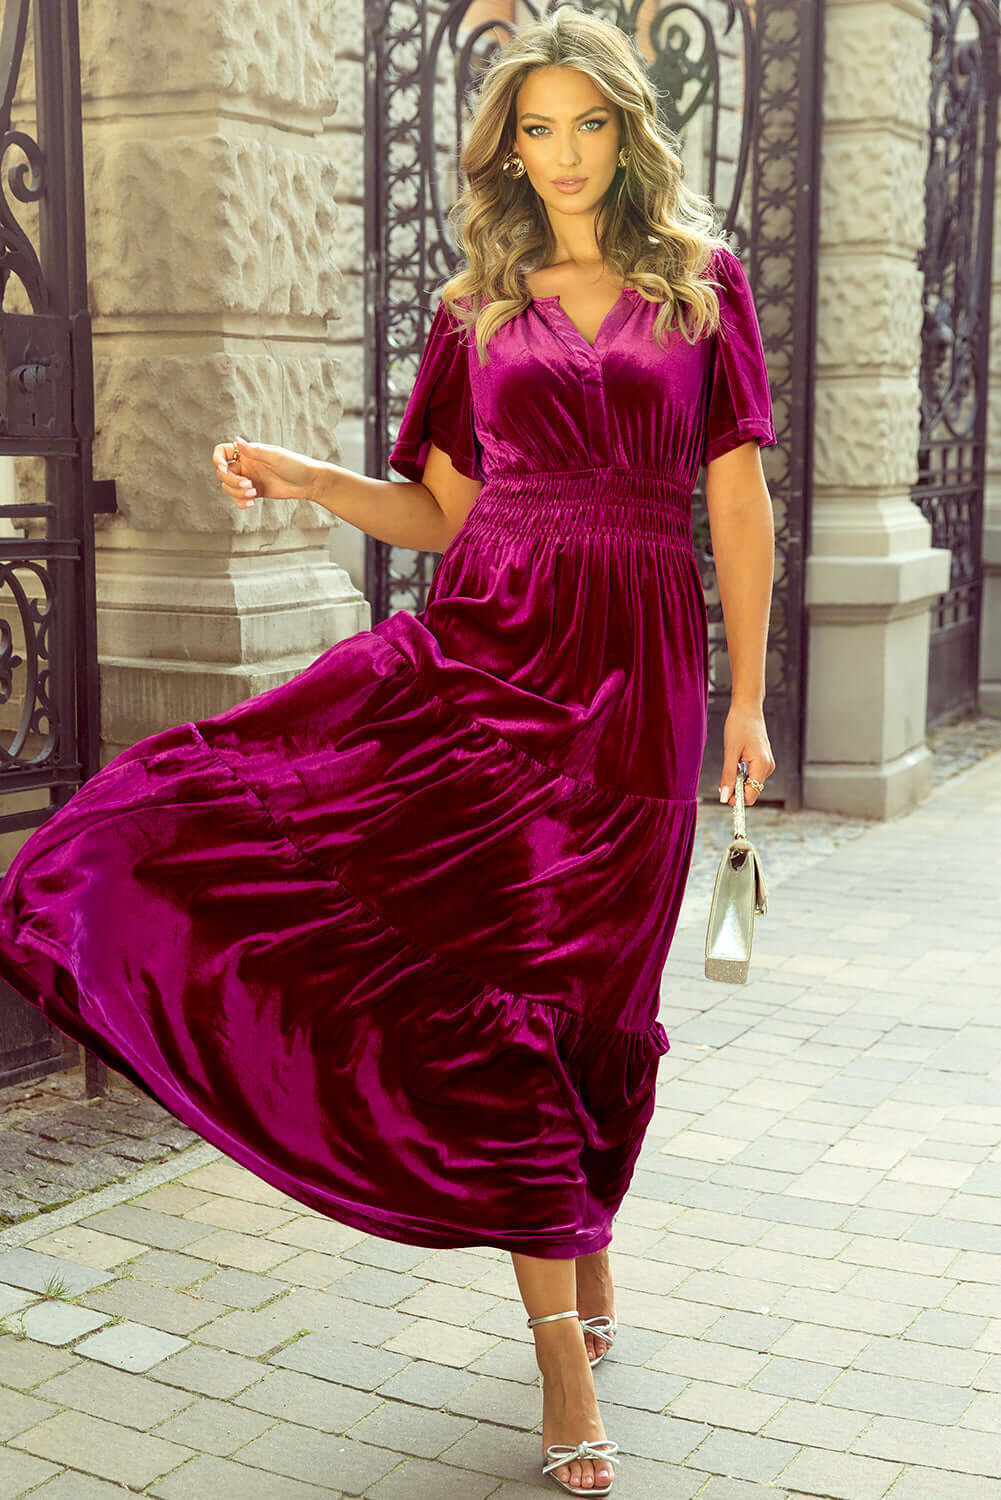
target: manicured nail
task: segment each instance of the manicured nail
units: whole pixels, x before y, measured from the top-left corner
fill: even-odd
[[[720,789],[720,803],[728,803],[730,792],[728,787],[724,785]]]

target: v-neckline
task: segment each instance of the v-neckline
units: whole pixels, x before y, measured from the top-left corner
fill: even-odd
[[[637,294],[637,289],[626,282],[622,287],[616,300],[605,315],[596,333],[593,344],[588,340],[563,307],[559,293],[546,296],[535,296],[531,298],[532,303],[555,304],[555,310],[567,326],[587,349],[594,353],[598,351],[599,344],[603,343],[609,332],[614,330],[618,320],[616,316],[626,305],[627,293]]]

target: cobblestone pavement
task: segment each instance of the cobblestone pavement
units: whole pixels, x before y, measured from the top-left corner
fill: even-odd
[[[665,974],[662,1013],[673,1047],[661,1061],[657,1107],[611,1249],[621,1333],[595,1376],[607,1430],[623,1450],[613,1492],[623,1500],[1001,1500],[1001,1016],[997,1007],[1001,938],[1001,753],[945,779],[914,813],[833,834],[779,879],[769,866],[769,913],[757,921],[751,983],[729,987],[702,978],[703,910],[680,927]],[[523,1500],[542,1491],[540,1405],[532,1348],[509,1257],[486,1247],[435,1251],[378,1240],[310,1212],[201,1142],[0,1233],[0,1500],[107,1500],[124,1492],[212,1500]]]

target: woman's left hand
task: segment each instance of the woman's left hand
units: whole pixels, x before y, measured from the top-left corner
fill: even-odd
[[[748,771],[745,780],[745,804],[750,806],[758,799],[758,789],[750,785],[750,776],[764,783],[775,768],[762,708],[744,707],[731,703],[724,725],[724,758],[720,786],[720,801],[735,806],[735,786],[738,762],[742,760],[747,763]]]

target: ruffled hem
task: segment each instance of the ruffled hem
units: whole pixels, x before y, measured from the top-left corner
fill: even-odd
[[[370,1233],[431,1248],[481,1245],[564,1259],[604,1248],[653,1111],[657,1061],[669,1044],[659,1021],[633,1032],[475,979],[398,929],[334,876],[314,870],[189,724],[156,736],[110,763],[21,847],[0,890],[0,974],[57,1027],[127,1077],[217,1148],[310,1209]]]

